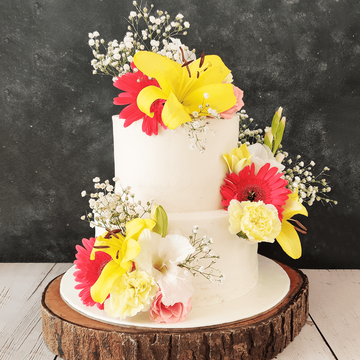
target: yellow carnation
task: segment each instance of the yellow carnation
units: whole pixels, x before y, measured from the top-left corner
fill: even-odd
[[[153,277],[149,276],[145,271],[136,270],[130,273],[127,273],[116,279],[110,291],[110,298],[105,301],[104,308],[107,313],[108,314],[113,317],[119,317],[120,319],[124,319],[129,316],[131,317],[142,311],[147,311],[150,307],[151,300],[153,299],[157,291],[157,286]]]
[[[262,201],[256,202],[245,201],[241,202],[232,199],[228,208],[230,225],[229,230],[231,234],[235,234],[245,238],[252,242],[274,242],[276,236],[280,233],[281,227],[281,223],[278,217],[277,209],[272,204],[264,204]]]

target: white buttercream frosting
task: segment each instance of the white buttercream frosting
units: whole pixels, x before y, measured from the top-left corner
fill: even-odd
[[[189,149],[190,141],[180,126],[174,130],[159,128],[159,135],[148,136],[141,130],[142,122],[138,121],[126,128],[123,127],[123,120],[113,115],[115,166],[115,176],[119,177],[122,186],[130,186],[135,194],[137,199],[145,202],[153,198],[156,204],[161,204],[167,212],[172,211],[196,211],[221,209],[221,196],[219,190],[223,182],[227,168],[222,155],[237,147],[239,122],[237,115],[231,120],[210,119],[209,128],[216,132],[216,136],[210,133],[206,134],[206,149],[202,154],[196,149]]]
[[[207,134],[206,150],[201,154],[197,149],[191,150],[189,146],[190,142],[186,135],[180,127],[173,131],[159,128],[159,134],[150,136],[142,132],[140,120],[124,129],[123,120],[114,115],[113,119],[114,139],[115,175],[123,187],[130,186],[137,199],[143,202],[153,199],[155,203],[162,205],[168,214],[169,222],[168,232],[180,233],[187,237],[192,234],[193,227],[197,224],[200,238],[205,235],[213,239],[212,249],[215,254],[220,256],[215,266],[226,277],[222,284],[212,283],[201,275],[192,278],[195,291],[192,297],[192,307],[207,306],[235,299],[247,293],[258,283],[258,272],[257,244],[252,244],[230,233],[228,229],[229,224],[227,211],[222,209],[221,202],[220,187],[223,183],[228,168],[221,155],[229,152],[238,145],[239,120],[237,116],[229,120],[211,119],[209,126],[217,135]]]
[[[169,221],[169,232],[176,232],[180,231],[182,235],[187,237],[192,234],[192,229],[195,224],[198,226],[198,236],[201,237],[205,235],[213,239],[212,249],[215,254],[220,256],[213,268],[220,270],[222,275],[225,277],[222,283],[216,282],[211,282],[200,274],[193,278],[193,284],[195,291],[192,297],[192,307],[198,307],[207,306],[235,299],[245,294],[249,291],[257,284],[258,278],[258,267],[257,244],[251,243],[235,235],[230,234],[228,230],[228,213],[224,210],[215,210],[213,211],[172,213],[168,213]],[[200,260],[201,264],[206,267],[210,261],[208,260]]]

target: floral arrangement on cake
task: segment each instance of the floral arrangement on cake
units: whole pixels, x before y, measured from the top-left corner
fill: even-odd
[[[308,214],[304,204],[311,206],[315,200],[337,203],[327,197],[330,187],[322,176],[329,169],[325,168],[318,176],[313,175],[314,162],[305,165],[298,155],[294,166],[281,145],[286,121],[281,108],[275,113],[270,128],[250,130],[251,120],[243,109],[243,92],[232,84],[232,74],[219,57],[214,55],[195,57],[195,51],[191,51],[173,36],[185,33],[189,25],[179,13],[173,22],[167,12],[158,11],[156,18],[146,7],[141,8],[134,2],[137,12],[131,12],[129,18],[129,31],[120,43],[115,40],[109,43],[106,55],[100,53],[99,46],[104,43],[96,32],[90,34],[90,42],[95,58],[92,62],[94,73],[100,72],[112,76],[116,87],[124,91],[113,102],[118,105],[127,105],[120,114],[126,127],[142,119],[142,130],[148,135],[158,135],[158,126],[171,129],[183,126],[194,147],[205,150],[198,134],[208,132],[207,121],[208,116],[226,119],[238,114],[240,122],[239,146],[223,156],[227,169],[220,191],[224,210],[228,212],[230,233],[252,243],[277,241],[285,252],[294,259],[301,257],[301,245],[298,233],[306,233],[306,228],[294,216]],[[95,193],[83,191],[82,196],[89,196],[90,212],[81,217],[93,226],[104,228],[104,233],[96,238],[83,239],[83,246],[77,245],[75,281],[82,303],[87,306],[96,306],[112,316],[123,319],[147,310],[152,321],[167,323],[183,321],[191,309],[191,300],[194,290],[191,280],[193,276],[203,276],[211,282],[222,282],[225,278],[215,267],[218,256],[211,250],[212,238],[198,236],[198,226],[194,226],[189,237],[168,232],[168,219],[165,209],[149,200],[146,204],[136,201],[130,187],[123,188],[116,177],[117,191],[107,180],[101,184],[100,178],[94,178]],[[139,20],[145,21],[146,29],[139,31]]]
[[[327,194],[331,189],[324,178],[319,179],[330,168],[326,167],[316,177],[312,171],[315,164],[312,160],[306,167],[299,154],[295,166],[286,168],[283,163],[288,153],[282,150],[281,143],[285,127],[286,118],[281,116],[283,109],[279,108],[273,117],[271,127],[267,127],[264,132],[260,129],[252,131],[244,124],[239,136],[240,140],[239,147],[234,149],[228,154],[224,154],[223,157],[228,167],[228,172],[221,187],[222,204],[229,213],[229,232],[252,242],[272,242],[277,241],[282,248],[290,257],[297,259],[301,257],[302,252],[300,239],[298,233],[306,234],[307,230],[294,216],[298,215],[309,216],[304,203],[311,207],[315,200],[328,202],[336,204],[337,202],[328,198]],[[248,119],[244,112],[240,115],[243,120]],[[289,159],[286,165],[291,165],[293,160]]]
[[[130,186],[116,193],[108,181],[101,183],[99,178],[93,178],[95,192],[90,194],[89,206],[93,211],[86,216],[92,228],[96,226],[106,229],[102,235],[96,238],[83,239],[83,247],[78,244],[75,263],[77,270],[74,274],[82,303],[87,306],[96,306],[111,316],[122,319],[136,315],[139,311],[149,311],[150,319],[157,322],[171,323],[185,320],[187,314],[191,309],[191,297],[194,291],[191,280],[193,276],[201,275],[212,282],[222,282],[224,277],[214,266],[218,257],[211,249],[212,239],[205,236],[199,238],[197,225],[192,230],[192,234],[188,237],[177,234],[168,234],[168,219],[165,210],[159,205],[153,204],[150,200],[144,207],[140,201],[134,202],[135,195],[130,192]],[[82,196],[87,196],[86,191],[82,191]],[[115,183],[119,180],[114,178]]]
[[[97,38],[101,35],[96,31],[89,34],[89,44],[93,51],[94,59],[92,60],[93,72],[112,76],[114,86],[123,91],[114,100],[115,105],[128,105],[119,113],[119,118],[124,120],[124,127],[129,127],[134,121],[142,121],[142,131],[150,136],[158,134],[158,127],[173,129],[181,126],[192,142],[190,146],[204,152],[206,139],[202,139],[198,134],[210,132],[207,120],[208,116],[229,119],[243,107],[243,91],[231,84],[233,80],[231,72],[218,56],[202,54],[200,58],[196,59],[195,50],[190,51],[188,47],[182,44],[176,35],[185,35],[190,25],[187,21],[183,22],[183,14],[178,14],[173,21],[167,12],[157,11],[157,16],[151,15],[152,5],[150,9],[141,7],[134,1],[133,3],[137,11],[131,12],[128,18],[129,28],[124,38],[120,43],[116,40],[108,43],[105,55],[101,51],[101,46],[105,41]],[[143,24],[145,29],[140,30]]]

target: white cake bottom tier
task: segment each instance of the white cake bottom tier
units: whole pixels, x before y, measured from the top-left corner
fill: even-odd
[[[228,212],[224,210],[213,210],[215,211],[188,212],[168,213],[169,223],[168,233],[175,232],[180,233],[186,237],[192,235],[193,226],[198,226],[197,238],[201,238],[205,235],[209,238],[213,239],[212,249],[215,254],[220,256],[213,268],[220,270],[221,274],[225,277],[222,283],[216,282],[211,282],[203,276],[200,275],[193,277],[194,293],[192,297],[192,305],[194,308],[212,305],[232,300],[244,295],[257,285],[258,279],[258,266],[257,245],[231,234],[228,230]],[[205,267],[210,262],[208,258],[198,262]]]
[[[195,290],[191,300],[193,308],[213,305],[232,300],[242,296],[255,287],[258,281],[258,257],[257,253],[258,247],[256,243],[251,243],[235,235],[230,234],[229,230],[228,213],[226,210],[215,210],[211,211],[191,212],[173,212],[167,213],[169,221],[168,228],[168,233],[179,233],[188,238],[192,233],[194,226],[198,227],[197,239],[205,235],[213,240],[213,244],[210,246],[214,254],[220,256],[213,268],[219,270],[224,277],[223,283],[211,282],[203,276],[199,275],[191,278]],[[199,264],[205,267],[212,261],[208,259],[199,260]],[[106,230],[102,228],[95,228],[95,237],[100,235]]]

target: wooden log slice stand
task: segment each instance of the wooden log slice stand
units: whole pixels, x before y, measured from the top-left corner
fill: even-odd
[[[305,324],[309,313],[308,300],[309,285],[307,277],[302,272],[280,264],[289,276],[290,280],[290,290],[286,297],[275,307],[254,317],[234,322],[211,326],[194,328],[175,329],[157,328],[143,328],[132,326],[115,326],[90,319],[71,309],[62,299],[59,291],[61,276],[54,279],[44,291],[42,298],[43,335],[46,344],[51,351],[66,360],[151,360],[194,359],[198,360],[213,359],[259,360],[272,359],[288,345],[300,331]]]

